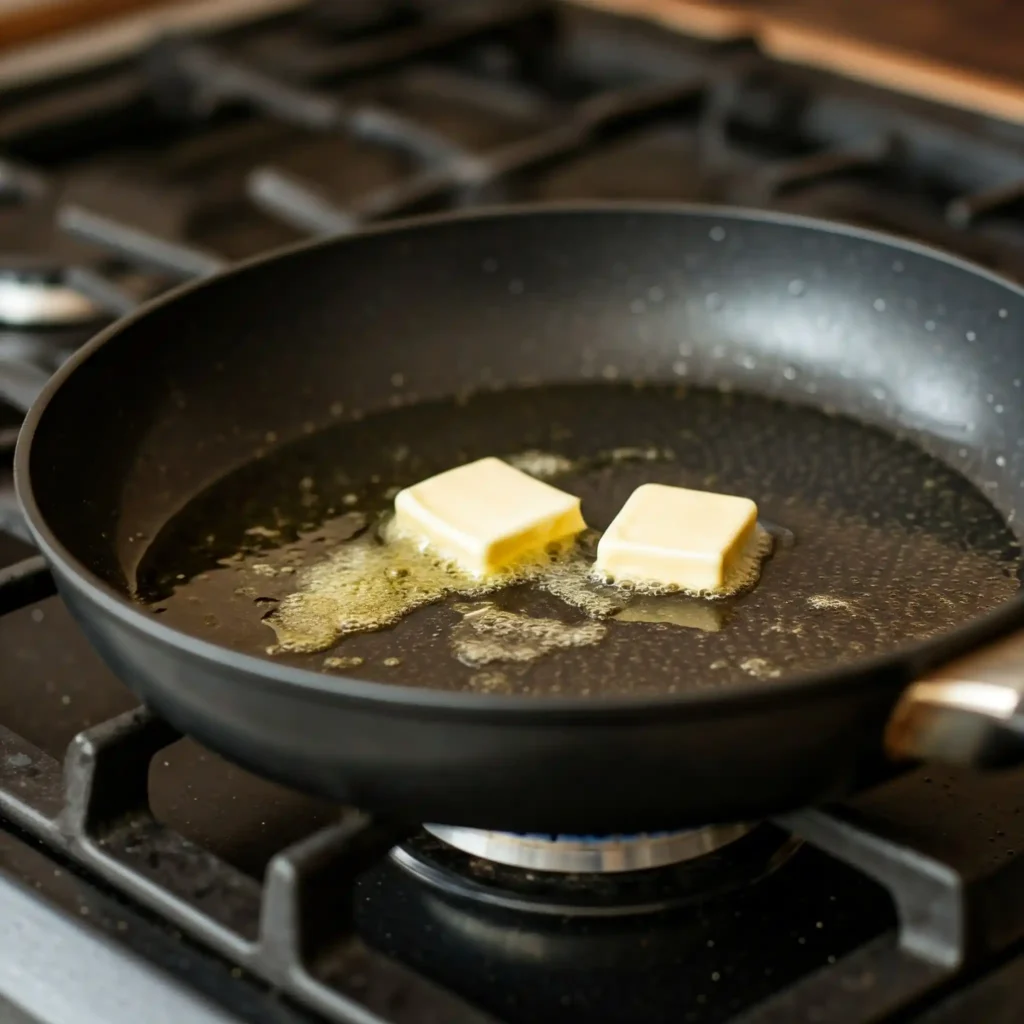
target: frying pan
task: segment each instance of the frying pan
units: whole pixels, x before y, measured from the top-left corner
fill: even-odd
[[[922,755],[977,764],[1012,763],[1024,752],[1017,713],[1024,675],[1024,602],[1006,582],[1020,553],[1011,531],[1024,497],[1023,292],[981,269],[916,245],[849,228],[795,218],[714,208],[610,205],[444,216],[397,224],[260,258],[166,296],[105,330],[59,370],[30,409],[16,452],[16,483],[27,521],[68,605],[99,652],[143,700],[185,733],[264,776],[397,819],[524,831],[611,833],[749,820],[838,797]],[[364,667],[341,674],[230,643],[244,613],[223,599],[219,629],[179,629],[135,599],[144,560],[187,508],[238,520],[217,480],[258,481],[268,461],[286,476],[305,439],[337,428],[336,462],[342,466],[396,431],[392,423],[418,424],[409,445],[439,443],[434,469],[500,444],[536,441],[553,419],[574,417],[579,444],[634,444],[638,421],[670,399],[702,405],[697,440],[729,435],[706,459],[741,464],[758,501],[759,474],[817,465],[818,511],[856,496],[855,518],[885,520],[890,501],[902,508],[902,468],[845,457],[842,430],[873,430],[871,446],[889,439],[910,461],[935,456],[934,473],[971,481],[970,497],[924,498],[912,506],[952,548],[969,546],[978,532],[1007,535],[1007,562],[989,579],[930,578],[926,564],[911,574],[934,608],[956,606],[963,616],[859,657],[833,659],[802,672],[756,671],[717,686],[712,667],[689,657],[692,629],[615,624],[616,643],[551,654],[537,661],[538,678],[565,684],[493,693],[454,684],[463,670],[435,640],[452,607],[425,610],[434,644],[415,624],[361,637]],[[779,600],[814,579],[822,552],[796,531],[792,548],[780,544],[750,602]],[[875,559],[870,533],[833,538],[834,554],[863,583]],[[769,400],[784,443],[762,446],[745,410]],[[851,629],[841,617],[810,617],[794,650]],[[636,380],[686,384],[692,393],[632,390]],[[534,394],[546,397],[515,431],[505,425]],[[734,618],[741,633],[764,619],[739,604]],[[389,649],[403,666],[392,679],[379,666]],[[444,405],[442,398],[483,392],[485,398]],[[633,474],[662,472],[656,460]],[[913,524],[901,551],[918,542]],[[792,582],[773,590],[773,572]]]

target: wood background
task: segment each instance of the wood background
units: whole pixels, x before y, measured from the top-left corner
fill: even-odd
[[[0,48],[8,48],[60,32],[80,28],[90,23],[113,18],[119,15],[171,3],[175,0],[0,0]]]
[[[1024,0],[576,0],[583,3],[654,19],[681,31],[713,38],[753,36],[767,52],[781,59],[832,70],[848,76],[1024,124]],[[30,41],[144,9],[170,5],[177,0],[0,0],[0,49],[10,49]]]
[[[754,36],[766,51],[782,59],[841,72],[848,76],[1010,120],[1024,123],[1024,0],[722,0],[582,0],[595,5],[656,19],[681,30],[715,38]]]

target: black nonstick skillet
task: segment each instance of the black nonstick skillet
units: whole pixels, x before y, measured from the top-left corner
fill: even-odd
[[[980,269],[918,246],[821,222],[711,208],[606,206],[549,208],[414,220],[265,257],[179,290],[108,328],[59,371],[32,406],[17,449],[17,487],[31,529],[72,611],[113,669],[157,712],[210,747],[269,777],[397,819],[505,829],[609,833],[752,819],[829,799],[861,786],[902,759],[925,756],[978,763],[1012,762],[1024,754],[1018,709],[1024,677],[1024,604],[1017,592],[1017,521],[1024,506],[1024,292]],[[550,651],[530,662],[468,666],[452,655],[452,635],[466,624],[455,599],[419,611],[393,629],[351,637],[316,655],[268,655],[274,636],[261,619],[282,595],[226,585],[224,557],[239,546],[290,543],[349,507],[386,503],[388,488],[477,456],[532,450],[567,459],[560,486],[579,489],[591,525],[603,527],[631,489],[646,478],[750,495],[776,534],[776,549],[753,593],[685,624],[609,619],[602,642]],[[579,612],[527,587],[493,598],[499,609],[574,623]],[[274,513],[295,535],[261,536]],[[197,615],[172,611],[196,595]]]

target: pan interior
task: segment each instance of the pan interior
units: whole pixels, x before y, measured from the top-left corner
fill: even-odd
[[[772,681],[794,671],[826,668],[944,632],[1008,600],[1018,589],[1022,550],[992,504],[964,478],[909,442],[846,418],[757,396],[709,390],[604,382],[505,390],[409,405],[331,427],[278,448],[227,476],[192,500],[152,541],[138,569],[138,597],[168,625],[239,650],[318,670],[429,688],[543,695],[653,694]],[[621,616],[606,620],[600,641],[562,648],[528,660],[465,664],[456,657],[456,643],[467,631],[465,599],[455,595],[411,613],[391,628],[346,637],[333,648],[310,654],[267,654],[275,635],[262,620],[281,598],[303,587],[303,570],[325,559],[348,533],[353,511],[372,517],[387,508],[395,488],[485,455],[518,456],[531,451],[559,457],[539,467],[558,471],[551,482],[581,496],[588,524],[603,530],[636,486],[651,481],[744,495],[754,499],[777,541],[757,588],[732,600],[698,603],[678,597],[632,601]],[[495,609],[577,625],[588,623],[582,612],[527,583],[488,596]]]

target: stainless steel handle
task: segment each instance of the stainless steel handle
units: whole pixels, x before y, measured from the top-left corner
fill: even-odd
[[[928,760],[979,767],[998,767],[1024,762],[1024,631],[1020,631],[976,652],[960,658],[910,685],[897,704],[886,729],[885,742],[887,752],[895,759]]]

